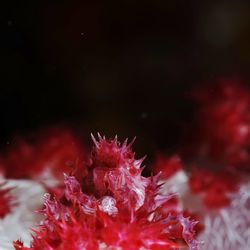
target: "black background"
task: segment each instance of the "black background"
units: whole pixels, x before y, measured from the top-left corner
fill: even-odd
[[[72,0],[16,1],[9,0],[1,4],[1,26],[0,53],[1,57],[0,102],[0,144],[4,145],[10,142],[15,134],[28,132],[47,125],[69,123],[83,130],[86,135],[98,131],[109,136],[117,134],[122,138],[137,136],[137,147],[140,154],[153,155],[156,149],[174,151],[179,142],[181,133],[193,118],[194,106],[188,97],[192,87],[211,81],[220,76],[239,76],[249,82],[250,44],[250,1],[231,0],[219,1],[187,1],[171,0],[137,1],[133,0],[121,1]]]

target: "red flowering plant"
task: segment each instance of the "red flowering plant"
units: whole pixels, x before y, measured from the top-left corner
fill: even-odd
[[[122,145],[116,139],[108,140],[100,136],[97,141],[93,136],[94,146],[91,157],[90,163],[82,172],[78,170],[69,175],[65,175],[65,188],[63,197],[59,200],[48,195],[45,196],[45,200],[43,213],[45,217],[40,227],[36,230],[30,247],[25,247],[20,240],[14,242],[15,250],[25,250],[29,249],[40,250],[84,249],[88,250],[101,249],[173,249],[199,249],[201,243],[195,239],[194,227],[197,222],[191,220],[178,211],[166,210],[167,203],[175,196],[162,194],[159,182],[160,174],[149,177],[143,177],[141,165],[143,159],[137,161],[131,147],[132,143],[128,145],[126,140]]]

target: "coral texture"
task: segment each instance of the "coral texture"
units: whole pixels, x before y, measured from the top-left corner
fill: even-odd
[[[160,192],[159,175],[145,178],[141,174],[142,170],[141,165],[143,159],[137,161],[129,143],[120,144],[117,139],[107,140],[99,135],[98,141],[93,137],[94,145],[90,163],[87,167],[87,172],[81,176],[65,175],[65,187],[64,196],[59,200],[49,195],[45,196],[44,208],[42,212],[45,217],[40,227],[36,230],[30,247],[25,247],[20,240],[14,242],[15,250],[22,250],[30,249],[35,250],[60,250],[64,249],[75,250],[85,249],[89,250],[102,249],[150,249],[182,249],[189,248],[195,250],[199,249],[201,243],[195,239],[194,226],[198,223],[185,217],[178,210],[166,209],[173,195],[165,195]]]
[[[208,158],[206,159],[216,164],[221,164],[245,170],[249,170],[250,157],[249,153],[250,141],[250,94],[249,90],[240,84],[238,80],[222,78],[213,83],[194,91],[194,95],[198,103],[197,114],[197,126],[195,136],[196,134],[197,147],[195,153],[197,157]]]
[[[136,159],[135,154],[132,150],[133,141],[120,143],[116,137],[110,140],[98,135],[97,139],[92,136],[94,147],[89,155],[76,137],[67,129],[52,129],[40,133],[32,139],[22,139],[13,144],[4,152],[0,152],[0,172],[6,181],[5,186],[0,186],[0,249],[11,249],[11,241],[15,239],[13,247],[17,250],[115,250],[131,250],[136,249],[145,250],[158,249],[181,250],[185,249],[222,250],[250,250],[250,215],[250,177],[250,91],[234,79],[219,79],[213,84],[204,86],[193,92],[196,100],[196,118],[189,134],[189,140],[183,140],[185,146],[179,148],[178,154],[170,156],[162,152],[156,152],[156,160],[150,169],[155,174],[148,177],[142,175],[144,158]],[[34,206],[41,209],[40,214],[43,218],[37,226],[39,215],[31,212]],[[50,194],[45,195],[42,210],[40,198],[45,188]],[[28,233],[28,226],[33,228],[32,235]],[[33,179],[28,184],[22,178]],[[32,186],[29,191],[19,192]],[[7,180],[12,177],[20,180]]]
[[[206,213],[204,221],[205,226],[204,231],[200,236],[200,239],[203,239],[205,243],[204,246],[204,250],[218,250],[222,249],[231,250],[248,250],[250,246],[250,215],[250,183],[245,183],[247,184],[242,185],[239,192],[235,194],[232,198],[232,203],[228,206],[226,206],[221,209],[217,211],[211,211]]]
[[[14,197],[9,193],[11,192],[11,188],[6,188],[5,185],[4,180],[1,184],[0,182],[0,219],[3,219],[7,214],[11,212],[12,206],[15,204],[13,203]]]
[[[177,207],[182,210],[188,210],[187,213],[200,221],[199,226],[194,229],[200,234],[198,238],[205,242],[201,249],[208,250],[245,250],[250,249],[249,232],[249,218],[250,213],[249,208],[249,199],[250,188],[249,184],[250,148],[250,92],[248,88],[242,85],[238,79],[232,79],[220,78],[214,82],[204,86],[204,85],[192,92],[196,102],[195,114],[196,116],[187,137],[183,141],[184,147],[181,147],[179,152],[182,157],[175,156],[167,157],[162,153],[160,154],[152,168],[154,172],[162,171],[161,183],[163,183],[163,187],[162,192],[168,195],[171,190],[180,194],[176,198]]]
[[[12,198],[12,205],[14,202],[14,205],[5,217],[0,219],[0,250],[8,250],[13,249],[12,241],[21,238],[25,244],[29,244],[31,238],[30,232],[30,228],[38,224],[41,219],[41,215],[34,212],[34,211],[42,208],[42,196],[45,191],[41,184],[33,181],[27,180],[5,180],[5,184],[6,188],[10,190],[8,198],[10,194]],[[0,206],[4,205],[6,203],[1,203]]]
[[[85,151],[80,142],[69,129],[61,127],[53,127],[39,131],[34,135],[30,135],[25,137],[18,137],[9,145],[5,151],[0,153],[0,168],[3,176],[8,179],[35,179],[44,182],[44,183],[63,180],[63,172],[68,170],[77,164],[77,160],[82,160],[82,157]]]

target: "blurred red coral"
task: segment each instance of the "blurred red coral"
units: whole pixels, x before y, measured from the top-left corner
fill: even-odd
[[[154,173],[157,173],[161,172],[162,174],[162,178],[166,180],[175,174],[180,170],[184,168],[183,167],[180,157],[178,155],[174,155],[170,157],[166,157],[161,154],[158,154],[156,158],[156,160],[152,168]]]
[[[68,172],[77,162],[77,160],[82,160],[83,155],[85,154],[85,150],[79,141],[70,130],[62,127],[53,127],[39,132],[32,136],[28,136],[27,138],[19,137],[5,152],[0,155],[0,166],[6,178],[19,178],[40,179],[44,178],[51,179],[55,178],[59,180],[63,178],[62,172]]]
[[[202,156],[210,159],[208,160],[218,163],[249,170],[250,156],[249,152],[250,146],[250,90],[241,85],[239,80],[235,79],[222,79],[217,80],[216,84],[210,84],[195,91],[194,95],[199,104],[197,116],[198,118],[198,128],[195,134],[197,143],[198,141],[197,150],[202,149]]]
[[[192,172],[189,180],[191,191],[196,194],[200,194],[203,198],[204,203],[207,207],[212,208],[217,208],[224,207],[230,204],[230,197],[229,195],[233,193],[238,191],[239,185],[239,181],[240,181],[238,176],[227,171],[217,170],[219,171],[212,171],[207,169],[201,168],[193,168]]]

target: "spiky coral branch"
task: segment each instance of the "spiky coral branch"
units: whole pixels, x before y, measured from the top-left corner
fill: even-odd
[[[149,249],[167,249],[172,250],[187,247],[194,250],[199,249],[199,242],[194,239],[195,233],[192,227],[196,224],[175,211],[164,212],[164,207],[168,206],[168,202],[173,196],[159,194],[159,176],[146,178],[141,175],[142,170],[141,165],[143,159],[139,160],[135,160],[135,155],[131,149],[131,144],[128,145],[126,141],[121,145],[116,138],[112,140],[107,140],[99,135],[99,140],[93,139],[95,146],[93,149],[90,163],[87,167],[87,173],[82,176],[72,176],[65,175],[65,189],[63,198],[58,200],[49,196],[45,196],[45,207],[43,211],[45,218],[40,228],[36,231],[30,248],[24,247],[20,241],[16,241],[14,244],[16,250],[24,250],[28,249],[37,250],[58,250],[67,249],[72,250],[85,249],[89,250],[102,249]]]

